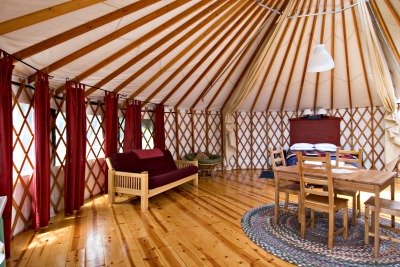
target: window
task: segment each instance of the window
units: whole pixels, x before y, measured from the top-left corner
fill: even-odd
[[[154,148],[154,139],[153,135],[154,131],[154,125],[153,121],[149,118],[147,118],[149,119],[143,118],[141,122],[142,138],[142,148],[145,149],[150,149]]]

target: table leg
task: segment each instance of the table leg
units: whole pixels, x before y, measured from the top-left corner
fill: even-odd
[[[279,177],[277,173],[275,171],[274,175],[275,179],[275,199],[274,216],[274,222],[276,226],[278,222],[279,201]]]
[[[392,178],[391,189],[391,200],[395,200],[395,180],[396,179]],[[391,217],[391,226],[394,227],[395,227],[395,217],[393,214]]]
[[[379,226],[380,220],[380,192],[379,187],[375,187],[375,215],[373,219],[374,223],[374,256],[377,258],[379,254],[380,228],[380,224]]]

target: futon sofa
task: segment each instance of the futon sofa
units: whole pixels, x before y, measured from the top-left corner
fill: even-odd
[[[151,149],[147,150],[141,149],[137,149],[127,153],[118,153],[106,159],[108,167],[108,191],[110,204],[115,204],[115,193],[122,193],[140,196],[141,200],[141,210],[144,211],[148,209],[148,199],[153,196],[180,185],[189,181],[193,181],[194,186],[198,186],[198,165],[197,161],[186,161],[180,160],[174,161],[172,156],[169,150]]]

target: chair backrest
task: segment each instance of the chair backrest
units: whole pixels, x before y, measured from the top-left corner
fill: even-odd
[[[274,169],[279,166],[286,166],[286,163],[283,151],[283,149],[273,150],[274,149],[269,149],[271,160],[272,168]]]
[[[303,156],[301,152],[297,152],[298,164],[299,168],[300,190],[301,199],[303,202],[307,194],[311,194],[329,197],[329,204],[333,206],[334,200],[334,191],[332,175],[331,157],[329,152],[323,157],[317,157]],[[328,190],[326,191],[320,189],[320,186],[327,186]],[[305,186],[307,185],[318,185],[315,187]]]
[[[354,168],[353,164],[357,164],[357,168],[360,169],[362,168],[363,159],[362,158],[363,151],[362,149],[356,150],[346,150],[340,149],[339,146],[336,150],[336,167],[347,168]],[[340,166],[341,161],[342,163],[343,161],[344,165]]]

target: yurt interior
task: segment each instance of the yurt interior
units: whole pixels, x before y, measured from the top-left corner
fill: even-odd
[[[395,266],[400,266],[400,184],[397,178],[400,152],[400,0],[34,0],[1,0],[0,9],[0,266]]]

